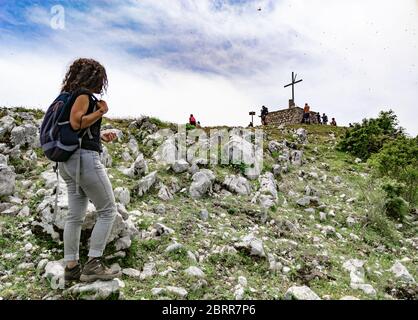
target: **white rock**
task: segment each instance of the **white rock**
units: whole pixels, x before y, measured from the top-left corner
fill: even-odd
[[[17,268],[19,270],[27,270],[34,269],[34,267],[35,267],[33,263],[22,263],[18,265]]]
[[[166,185],[162,184],[161,185],[160,189],[158,193],[158,198],[164,201],[168,201],[174,199],[174,197],[170,190]]]
[[[167,286],[166,289],[166,291],[175,295],[181,298],[185,298],[188,294],[187,290],[181,287]]]
[[[147,193],[154,185],[157,181],[157,171],[154,171],[145,177],[141,179],[137,187],[139,197]]]
[[[124,236],[126,237],[119,238],[115,243],[115,247],[117,251],[118,251],[122,250],[127,249],[131,246],[132,242],[130,236]]]
[[[14,171],[12,168],[4,164],[0,164],[0,196],[5,196],[13,194],[15,189],[15,183],[16,175]]]
[[[291,286],[293,287],[289,288],[285,294],[284,298],[287,300],[321,300],[319,296],[308,287],[306,286]]]
[[[122,274],[123,274],[129,277],[137,279],[140,279],[141,272],[138,270],[131,268],[126,268],[122,270]]]
[[[51,261],[46,264],[45,269],[44,277],[50,279],[59,279],[64,277],[65,266],[65,262],[62,260],[58,260],[60,261]]]
[[[174,233],[174,230],[168,227],[161,223],[155,223],[154,226],[155,230],[156,228],[157,235],[161,236],[162,235],[166,234],[170,234]]]
[[[26,217],[30,216],[30,208],[27,206],[25,206],[19,211],[18,216],[19,217]]]
[[[396,278],[402,281],[411,283],[415,283],[415,280],[413,276],[409,273],[407,269],[400,261],[396,261],[392,267],[391,266],[390,271],[394,274]]]
[[[193,266],[191,266],[185,270],[185,273],[190,276],[200,278],[205,278],[205,274],[204,273],[200,268]]]
[[[155,263],[146,263],[143,268],[143,270],[140,275],[140,280],[144,280],[153,276],[156,274],[156,270],[155,267],[156,267]]]
[[[255,256],[264,257],[265,257],[265,254],[262,240],[256,238],[253,234],[249,234],[241,239],[241,241],[235,244],[235,247],[239,249],[242,248],[249,250],[250,254]]]
[[[80,295],[80,298],[88,300],[98,300],[105,299],[109,298],[112,294],[119,295],[120,291],[125,285],[120,279],[115,279],[111,281],[98,281],[88,284],[84,284],[80,283],[68,289],[71,294]]]
[[[209,219],[209,212],[205,209],[204,209],[200,211],[200,216],[201,220],[206,221]]]
[[[291,153],[291,163],[292,165],[301,166],[302,164],[303,151],[297,150],[293,150]]]
[[[129,189],[123,187],[119,187],[114,190],[114,192],[115,198],[121,203],[126,206],[127,205],[130,203],[130,193]]]
[[[241,195],[249,195],[251,192],[251,186],[249,182],[246,178],[240,176],[230,175],[225,178],[224,183],[225,187],[230,191]]]
[[[24,250],[27,252],[31,251],[33,249],[33,245],[31,243],[27,243],[24,247]]]
[[[15,127],[12,129],[11,134],[10,140],[13,146],[22,145],[27,143],[30,146],[35,146],[36,142],[39,138],[38,129],[37,127],[31,124],[28,123],[21,126]]]
[[[46,266],[49,261],[48,259],[43,259],[39,261],[37,265],[37,270],[41,271],[45,269]]]
[[[211,191],[213,182],[214,182],[215,178],[215,176],[212,171],[211,171],[207,169],[202,169],[193,175],[192,179],[193,181],[189,189],[190,195],[193,199],[197,199],[201,198],[206,194]]]
[[[183,159],[179,159],[181,160],[176,160],[171,166],[172,170],[176,173],[183,173],[187,171],[188,171],[189,167],[189,163],[185,160]]]
[[[177,251],[183,248],[184,246],[181,244],[176,242],[174,243],[169,245],[165,250],[165,252],[172,252]]]
[[[358,290],[362,290],[365,294],[372,296],[374,296],[377,294],[375,289],[369,284],[359,283],[351,283],[350,285],[352,289]]]

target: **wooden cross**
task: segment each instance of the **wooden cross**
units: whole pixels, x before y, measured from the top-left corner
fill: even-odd
[[[294,85],[303,81],[304,80],[300,80],[296,81],[297,74],[294,74],[294,72],[292,72],[292,83],[289,84],[284,86],[284,88],[286,88],[290,86],[292,86],[292,99],[294,105],[295,102],[294,89]]]

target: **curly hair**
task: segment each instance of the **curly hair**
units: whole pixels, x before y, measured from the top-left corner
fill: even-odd
[[[69,68],[66,74],[62,84],[62,92],[73,92],[79,89],[85,89],[89,90],[93,93],[102,94],[107,90],[108,85],[108,81],[106,71],[104,67],[98,62],[92,59],[81,58],[76,60],[75,60]]]

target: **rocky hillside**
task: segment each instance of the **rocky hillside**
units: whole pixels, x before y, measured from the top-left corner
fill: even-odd
[[[106,251],[106,259],[111,267],[123,270],[123,278],[108,282],[64,285],[62,281],[63,267],[62,231],[68,206],[66,187],[61,178],[58,190],[52,164],[43,156],[39,145],[38,131],[43,115],[41,111],[18,108],[10,109],[2,108],[0,115],[0,299],[333,299],[417,299],[417,211],[409,213],[405,223],[400,224],[385,217],[381,197],[367,163],[334,149],[344,129],[322,126],[264,128],[263,163],[260,173],[249,173],[249,163],[206,164],[194,151],[218,138],[217,136],[197,141],[189,137],[186,141],[188,150],[186,159],[167,164],[167,158],[180,147],[176,141],[184,132],[165,138],[160,129],[176,131],[177,126],[146,117],[128,120],[104,119],[104,129],[115,130],[118,140],[107,145],[101,157],[112,183],[117,201],[118,213]],[[232,139],[220,146],[220,150],[237,151],[249,154],[255,147],[243,138],[239,129],[228,128]],[[95,208],[90,202],[83,228],[81,254],[85,262],[90,232],[95,220]],[[55,192],[59,194],[58,212],[54,213]]]

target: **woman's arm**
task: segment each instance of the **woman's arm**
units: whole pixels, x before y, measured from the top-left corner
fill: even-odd
[[[98,105],[99,109],[96,111],[88,115],[86,115],[89,105],[89,99],[88,95],[80,95],[76,100],[72,108],[70,116],[70,123],[73,130],[78,131],[89,127],[101,118],[102,118],[105,113],[99,102]]]

